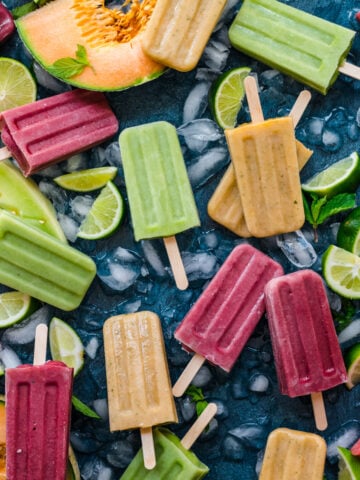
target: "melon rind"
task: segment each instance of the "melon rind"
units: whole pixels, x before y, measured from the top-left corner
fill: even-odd
[[[75,58],[75,53],[79,44],[85,47],[89,62],[93,68],[85,67],[82,73],[69,79],[62,80],[74,86],[90,90],[105,91],[122,90],[155,79],[163,73],[165,67],[155,62],[144,53],[141,46],[142,31],[128,43],[109,42],[105,45],[93,47],[87,41],[76,19],[76,11],[72,8],[75,0],[54,0],[44,6],[22,17],[15,22],[21,39],[36,61],[46,70],[58,59],[66,57]]]

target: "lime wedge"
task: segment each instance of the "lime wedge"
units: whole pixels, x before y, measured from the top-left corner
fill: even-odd
[[[345,356],[345,362],[347,369],[348,380],[346,386],[351,389],[360,382],[360,342],[359,344],[353,345],[347,352]]]
[[[341,224],[339,228],[337,238],[337,242],[338,246],[355,254],[360,256],[360,207],[357,207],[349,214]]]
[[[359,185],[360,181],[360,159],[356,151],[349,156],[333,164],[321,172],[320,172],[311,178],[306,182],[302,184],[302,188],[305,192],[314,193],[320,196],[333,196],[339,193],[350,193],[355,191]]]
[[[79,228],[78,237],[85,239],[98,239],[103,238],[111,234],[119,225],[123,216],[124,208],[124,202],[120,193],[116,186],[112,182],[108,182],[106,186],[101,191],[99,195],[95,200],[89,212]]]
[[[110,181],[114,179],[117,173],[117,167],[100,167],[74,172],[54,178],[54,181],[63,188],[70,190],[81,192],[86,192],[98,189],[104,187],[108,181]]]
[[[346,298],[355,299],[360,299],[360,257],[354,254],[336,246],[330,245],[323,255],[322,264],[323,274],[328,285],[333,291]]]
[[[68,366],[74,368],[74,376],[80,371],[84,363],[84,347],[80,338],[73,328],[71,328],[66,322],[54,316],[49,325],[49,342],[52,359],[64,362]]]
[[[237,117],[242,105],[242,101],[244,97],[243,79],[251,72],[250,68],[244,67],[235,68],[224,73],[217,78],[211,87],[209,95],[210,108],[217,123],[224,129],[235,128],[237,121]]]
[[[20,62],[11,58],[0,57],[0,112],[35,101],[37,91],[36,84],[29,70]]]
[[[38,305],[38,302],[30,297],[31,296],[15,291],[0,294],[0,328],[8,327],[22,320],[34,312]]]
[[[338,480],[360,480],[360,458],[354,457],[348,449],[341,447],[337,447],[339,454],[339,465]]]

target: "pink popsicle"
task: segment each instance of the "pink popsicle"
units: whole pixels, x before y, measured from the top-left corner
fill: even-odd
[[[105,97],[102,93],[76,89],[64,93],[40,100],[36,102],[2,112],[0,118],[1,139],[7,148],[0,150],[0,158],[6,158],[9,154],[15,158],[23,172],[27,176],[78,153],[88,149],[112,137],[118,131],[118,122]]]
[[[236,247],[231,253],[213,279],[175,331],[175,338],[181,342],[185,348],[195,352],[200,364],[206,359],[210,362],[219,366],[226,371],[230,371],[265,310],[264,295],[264,288],[268,281],[283,274],[283,269],[279,264],[263,253],[248,244],[243,244]],[[182,394],[187,385],[185,385],[179,390],[175,384],[173,391],[175,395]]]
[[[7,9],[1,2],[0,5],[0,44],[7,40],[10,35],[14,32],[15,28],[15,26],[13,18],[11,14]]]
[[[65,480],[69,445],[69,428],[70,422],[73,370],[61,362],[50,361],[41,365],[24,365],[6,370],[6,454],[7,480]]]
[[[276,367],[281,393],[294,397],[321,392],[347,381],[346,370],[337,337],[324,285],[321,276],[310,270],[302,270],[271,280],[266,287],[265,292],[266,307],[273,347]]]

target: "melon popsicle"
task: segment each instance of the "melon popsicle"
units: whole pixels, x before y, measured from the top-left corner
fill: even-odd
[[[263,120],[262,110],[258,94],[256,80],[249,75],[244,81],[245,89],[253,123],[241,125],[233,129],[225,130],[226,137],[238,187],[247,228],[253,237],[265,237],[297,230],[304,224],[305,218],[302,196],[296,145],[293,122],[290,117]]]
[[[259,480],[294,480],[323,480],[326,455],[326,444],[324,439],[316,434],[293,430],[286,428],[279,428],[271,432],[268,438],[263,462],[259,478]]]
[[[34,365],[22,365],[18,367],[6,369],[5,376],[6,404],[6,479],[11,480],[65,480],[67,471],[73,377],[73,369],[58,361],[50,361],[45,363],[46,355],[47,327],[44,323],[37,327],[36,333],[34,359]]]
[[[188,281],[176,243],[175,234],[199,225],[200,223],[198,214],[175,127],[167,122],[160,121],[128,128],[121,133],[119,140],[132,221],[136,240],[159,237],[164,239],[165,244],[177,286],[182,289],[188,288]]]
[[[225,6],[227,0],[157,0],[153,13],[146,28],[142,43],[145,53],[151,58],[164,65],[180,71],[188,71],[195,68]]]
[[[351,47],[355,32],[275,0],[245,0],[229,30],[230,43],[237,49],[250,56],[268,65],[325,94],[336,79],[339,71],[356,78],[360,78],[360,68],[344,62],[345,58]]]
[[[243,244],[234,248],[220,269],[177,328],[174,335],[186,349],[195,352],[195,354],[173,387],[174,396],[181,396],[205,360],[217,365],[226,371],[230,371],[265,310],[264,297],[264,290],[268,280],[283,274],[283,269],[279,264],[263,253],[248,244]]]
[[[63,310],[72,310],[78,307],[85,295],[96,274],[96,264],[86,255],[35,227],[29,225],[12,214],[0,209],[0,283],[13,289],[18,290],[40,300]]]
[[[90,148],[112,137],[118,131],[118,122],[105,97],[102,93],[75,89],[73,90],[5,111],[0,114],[1,139],[6,146],[0,150],[0,160],[13,156],[26,177],[51,165]]]
[[[190,449],[199,436],[214,416],[217,410],[216,404],[210,403],[198,418],[186,434],[181,440],[175,435],[167,429],[161,428],[155,429],[154,433],[157,462],[156,467],[152,470],[145,470],[142,461],[142,452],[140,450],[128,467],[120,479],[123,480],[200,480],[209,472],[209,468],[199,460],[196,456]]]
[[[317,428],[323,431],[327,426],[327,422],[321,392],[347,381],[346,370],[336,333],[324,285],[320,275],[311,270],[302,270],[271,280],[265,288],[265,296],[266,308],[274,354],[276,369],[281,393],[293,397],[311,394]]]
[[[248,230],[244,216],[240,195],[237,184],[233,166],[231,162],[220,182],[209,201],[207,210],[209,215],[213,220],[222,225],[236,234],[242,237],[251,237],[251,233]],[[311,94],[307,90],[303,90],[298,97],[289,115],[293,119],[294,127],[295,128],[310,100]],[[296,140],[296,146],[299,169],[300,171],[312,155],[312,151],[307,148],[300,142]]]
[[[161,326],[159,318],[155,313],[143,311],[137,313],[114,316],[106,320],[103,328],[110,425],[110,431],[140,428],[144,454],[145,467],[150,469],[155,466],[155,459],[152,440],[152,426],[172,422],[177,422],[177,414],[171,387]]]

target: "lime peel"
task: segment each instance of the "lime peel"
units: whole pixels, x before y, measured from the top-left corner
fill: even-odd
[[[343,447],[338,446],[337,448],[339,453],[339,467],[338,480],[360,480],[360,459],[356,457],[351,454],[350,450]]]
[[[13,291],[11,292],[7,292],[0,294],[0,328],[5,328],[19,322],[33,313],[39,305],[37,301],[28,295],[17,291]]]
[[[56,317],[53,317],[49,326],[49,342],[52,359],[64,362],[68,366],[74,369],[74,376],[80,371],[84,363],[84,347],[80,338],[74,329],[64,321]]]
[[[322,262],[323,275],[329,287],[334,291],[345,298],[356,299],[360,299],[360,257],[334,245],[330,245],[323,255]]]
[[[36,101],[37,88],[35,81],[27,67],[20,62],[12,58],[0,57],[0,112]]]
[[[58,185],[65,189],[80,192],[87,192],[102,188],[110,181],[114,179],[117,173],[117,168],[109,166],[107,167],[101,167],[83,170],[74,172],[56,177],[54,180]]]

